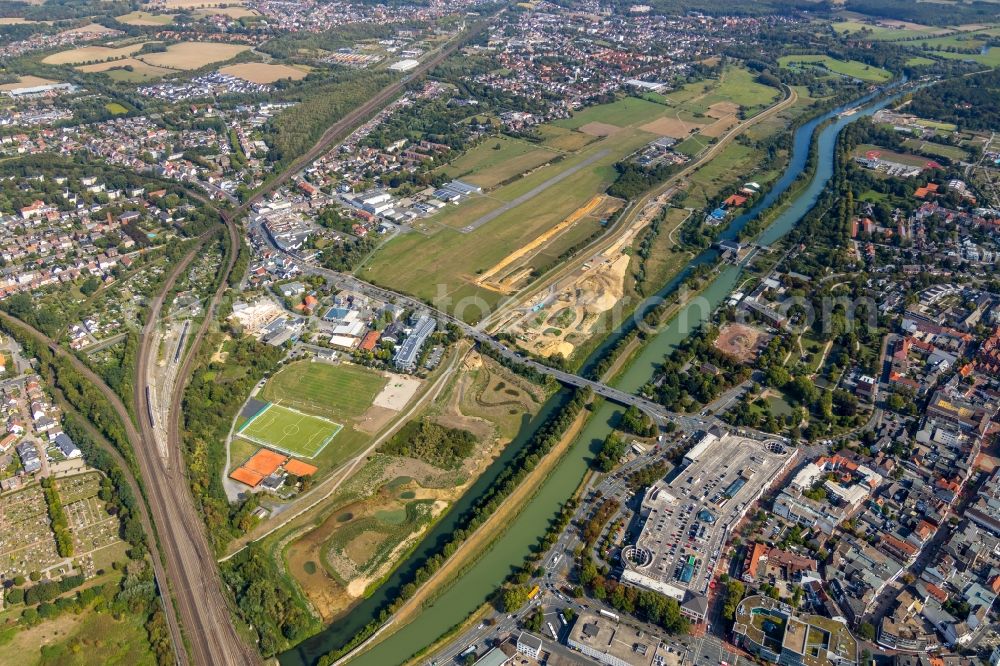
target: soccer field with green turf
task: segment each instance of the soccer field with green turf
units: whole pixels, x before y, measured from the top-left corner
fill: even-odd
[[[320,417],[311,415],[271,403],[255,417],[246,423],[238,432],[238,436],[260,445],[266,446],[288,454],[308,458],[312,458],[319,454],[325,447],[342,429],[342,425]]]

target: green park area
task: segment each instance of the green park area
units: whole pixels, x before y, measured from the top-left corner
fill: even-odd
[[[844,61],[825,55],[811,54],[782,56],[779,60],[780,67],[789,68],[807,66],[819,67],[833,73],[858,79],[878,83],[886,82],[892,79],[892,74],[884,69],[853,60]]]

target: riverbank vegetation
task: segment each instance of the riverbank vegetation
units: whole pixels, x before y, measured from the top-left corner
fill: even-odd
[[[376,632],[458,549],[460,545],[482,525],[520,484],[524,478],[561,439],[563,435],[591,399],[591,393],[586,390],[577,390],[560,409],[555,410],[489,488],[460,521],[461,526],[452,531],[452,537],[433,554],[429,555],[422,566],[416,570],[411,580],[403,585],[398,596],[384,607],[375,618],[343,646],[327,655],[319,662],[323,665],[329,664],[356,648]]]

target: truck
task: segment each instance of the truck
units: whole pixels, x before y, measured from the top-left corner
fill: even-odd
[[[616,614],[602,608],[599,610],[599,614],[605,617],[615,621],[620,621],[620,617]]]

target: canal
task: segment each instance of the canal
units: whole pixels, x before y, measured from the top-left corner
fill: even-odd
[[[592,458],[618,418],[619,407],[605,401],[596,411],[581,434],[531,500],[496,543],[411,622],[349,663],[361,666],[384,666],[403,663],[414,653],[426,647],[479,607],[513,570],[520,566],[561,505],[578,486]],[[395,595],[402,583],[447,539],[460,518],[546,418],[566,400],[569,392],[559,391],[526,426],[515,441],[420,544],[417,550],[373,596],[359,604],[344,618],[278,657],[282,666],[305,666],[313,664],[323,655],[347,643]],[[762,233],[756,242],[769,246],[785,235],[814,205],[832,175],[836,139],[843,127],[888,105],[895,96],[871,103],[872,95],[850,104],[869,104],[849,116],[838,115],[848,107],[839,107],[802,125],[795,132],[791,159],[785,173],[754,207],[731,222],[721,238],[734,239],[747,224],[768,209],[805,169],[813,133],[820,124],[832,119],[817,135],[817,166],[811,181]],[[693,330],[703,323],[736,286],[741,270],[729,264],[721,269],[699,297],[680,310],[658,335],[647,343],[613,385],[623,391],[636,392],[651,378],[659,363]],[[710,249],[699,254],[665,287],[636,310],[640,315],[677,287],[697,265],[718,263],[718,252]],[[631,328],[631,321],[614,332],[583,366],[589,368]]]

